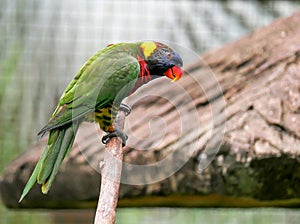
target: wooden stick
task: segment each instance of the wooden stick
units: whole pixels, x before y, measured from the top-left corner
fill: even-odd
[[[104,161],[100,161],[101,179],[101,187],[99,199],[97,208],[95,216],[94,224],[112,224],[115,222],[116,210],[119,194],[120,181],[122,169],[123,152],[122,147],[122,142],[120,138],[114,137],[106,144],[105,151]],[[125,120],[125,114],[123,111],[119,111],[116,117],[115,122],[115,127],[123,131]]]

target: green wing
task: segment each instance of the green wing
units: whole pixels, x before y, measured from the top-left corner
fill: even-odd
[[[123,50],[116,45],[109,47],[99,52],[90,58],[81,69],[66,89],[61,98],[58,105],[51,118],[48,124],[42,129],[41,133],[51,130],[49,136],[48,143],[29,180],[24,189],[19,202],[27,195],[36,182],[42,185],[42,192],[47,193],[50,188],[53,181],[59,170],[60,165],[71,149],[77,129],[80,123],[80,118],[96,109],[104,107],[108,104],[110,104],[115,100],[117,106],[125,96],[126,97],[135,84],[140,71],[140,67],[138,61]],[[71,123],[74,119],[75,123]],[[62,128],[55,129],[62,126]]]
[[[109,52],[106,47],[104,50],[98,52],[88,60],[66,89],[61,98],[58,105],[49,122],[40,132],[40,134],[64,125],[72,121],[80,118],[90,113],[95,111],[95,108],[102,108],[115,100],[118,105],[124,97],[125,98],[133,87],[138,77],[140,70],[139,64],[136,58],[123,51],[122,52],[118,51],[114,52],[112,48]]]

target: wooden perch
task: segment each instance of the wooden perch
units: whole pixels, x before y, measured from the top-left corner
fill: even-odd
[[[115,222],[116,210],[117,205],[119,196],[119,191],[122,169],[123,151],[121,138],[113,138],[106,144],[105,151],[104,161],[100,161],[101,179],[101,187],[94,223],[97,224],[111,224]],[[123,131],[125,120],[125,112],[119,111],[116,118],[115,123],[115,127]]]

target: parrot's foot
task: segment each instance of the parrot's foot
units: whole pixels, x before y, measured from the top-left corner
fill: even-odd
[[[127,134],[123,131],[118,129],[115,129],[114,131],[104,136],[103,135],[102,142],[103,144],[107,144],[111,139],[111,138],[116,137],[120,137],[122,140],[122,146],[123,148],[126,144],[126,141],[128,138]]]
[[[128,116],[130,114],[132,109],[131,108],[131,107],[126,104],[122,103],[121,104],[119,108],[119,110],[120,110],[124,111],[126,116]]]

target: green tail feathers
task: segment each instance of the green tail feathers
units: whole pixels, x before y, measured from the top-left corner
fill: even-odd
[[[68,126],[63,127],[59,129],[55,129],[50,131],[48,142],[33,172],[26,185],[20,198],[19,202],[21,202],[24,198],[29,192],[36,182],[42,185],[42,191],[45,195],[48,192],[54,179],[58,172],[61,164],[63,160],[68,154],[73,144],[74,140],[79,124],[79,122],[73,122],[73,124]]]

